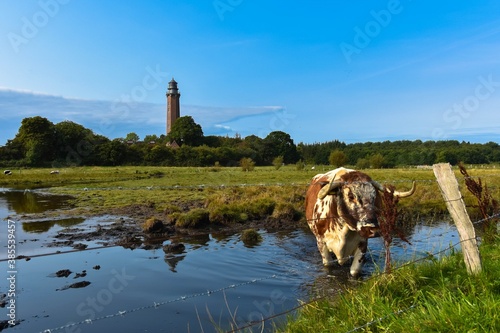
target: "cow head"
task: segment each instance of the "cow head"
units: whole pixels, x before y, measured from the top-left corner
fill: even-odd
[[[377,211],[381,206],[381,200],[379,192],[389,191],[384,186],[374,181],[367,175],[358,171],[353,171],[343,174],[338,178],[336,177],[329,182],[322,183],[323,186],[318,194],[318,199],[323,199],[329,195],[335,196],[334,200],[337,204],[338,215],[345,221],[350,229],[358,232],[363,238],[369,238],[378,236],[379,226],[377,218]],[[395,191],[394,195],[402,198],[407,197],[413,194],[415,190],[415,182],[413,182],[412,189],[406,192]]]

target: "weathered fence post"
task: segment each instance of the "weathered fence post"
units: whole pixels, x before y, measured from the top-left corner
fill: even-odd
[[[442,194],[449,212],[453,219],[459,233],[464,260],[469,274],[476,274],[481,272],[481,261],[475,233],[474,227],[466,210],[466,207],[460,191],[458,182],[449,163],[441,163],[433,165],[433,169],[439,185]]]

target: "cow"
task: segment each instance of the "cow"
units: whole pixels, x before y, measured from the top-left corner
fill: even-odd
[[[4,175],[12,175],[12,174],[11,170],[4,170]]]
[[[319,174],[313,177],[306,194],[305,208],[307,222],[317,241],[318,248],[325,266],[332,266],[335,262],[332,257],[331,252],[335,254],[338,263],[342,265],[353,255],[353,260],[350,270],[350,274],[355,277],[360,274],[364,260],[364,256],[367,250],[367,239],[378,236],[379,226],[377,218],[377,211],[381,208],[382,202],[380,192],[388,191],[385,187],[373,180],[365,173],[350,169],[338,168],[323,174]],[[412,195],[415,191],[415,182],[413,182],[412,187],[409,191],[405,192],[394,191],[394,195],[403,198]]]

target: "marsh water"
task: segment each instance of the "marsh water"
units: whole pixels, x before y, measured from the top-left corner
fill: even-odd
[[[4,305],[0,310],[0,321],[8,320],[13,308],[11,298],[15,300],[14,314],[18,325],[6,328],[7,332],[204,332],[229,331],[249,325],[256,324],[244,331],[268,332],[285,321],[288,316],[279,314],[318,294],[328,294],[343,286],[358,283],[348,279],[348,267],[323,268],[314,237],[307,229],[271,233],[260,230],[263,240],[260,244],[252,247],[245,246],[238,234],[209,234],[193,237],[178,237],[174,240],[186,246],[181,253],[165,253],[161,248],[149,250],[141,249],[132,250],[117,246],[106,247],[94,240],[84,241],[87,248],[81,251],[63,245],[53,246],[59,232],[95,228],[123,217],[107,216],[99,218],[67,217],[43,213],[69,207],[68,198],[46,194],[41,190],[26,191],[0,188],[0,256],[2,271],[0,294],[8,294],[14,283],[16,297],[3,296]],[[406,233],[412,245],[395,240],[392,250],[394,260],[402,262],[426,256],[428,252],[436,253],[459,240],[455,228],[444,221],[430,225],[417,224]],[[368,276],[378,269],[383,269],[384,253],[380,238],[369,241],[370,257],[364,268],[364,275]],[[8,241],[9,233],[15,236],[15,254],[23,259],[15,260],[15,266],[10,266]],[[27,217],[36,212],[38,217],[35,222]],[[263,318],[276,317],[262,323]]]

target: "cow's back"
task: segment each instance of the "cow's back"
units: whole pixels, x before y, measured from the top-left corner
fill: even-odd
[[[306,200],[305,205],[306,217],[308,221],[314,218],[314,208],[317,202],[325,199],[318,199],[318,194],[322,187],[329,183],[330,181],[339,179],[343,175],[350,172],[354,171],[354,170],[343,168],[342,167],[330,171],[326,173],[322,174],[318,174],[313,177],[306,193]]]

